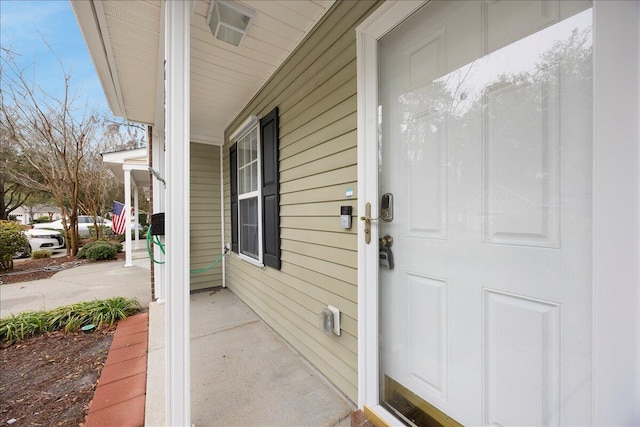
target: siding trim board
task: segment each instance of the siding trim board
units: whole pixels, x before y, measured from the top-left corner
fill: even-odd
[[[357,244],[356,229],[346,230],[339,227],[340,205],[357,206],[357,197],[345,198],[347,188],[356,189],[357,179],[356,53],[355,27],[381,4],[375,1],[353,2],[336,2],[316,27],[263,86],[229,126],[225,135],[224,164],[224,216],[226,241],[232,241],[235,179],[231,172],[234,153],[230,133],[250,115],[265,116],[277,106],[279,117],[279,142],[277,166],[279,238],[281,254],[281,269],[263,268],[244,262],[234,253],[227,259],[225,284],[256,312],[272,328],[313,364],[354,403],[358,401]],[[320,329],[320,313],[329,303],[342,311],[342,336],[326,336]]]
[[[190,269],[204,268],[214,261],[222,248],[221,221],[220,147],[211,145],[192,142],[190,148],[190,225]],[[190,275],[190,288],[193,291],[222,285],[222,268],[220,264],[208,271],[203,273]]]

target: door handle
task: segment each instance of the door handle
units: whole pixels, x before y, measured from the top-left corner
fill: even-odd
[[[360,220],[364,221],[365,243],[368,244],[371,242],[371,221],[378,218],[371,218],[371,203],[366,202],[365,207],[365,215],[360,217]]]

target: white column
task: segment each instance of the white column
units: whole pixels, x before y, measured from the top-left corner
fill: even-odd
[[[166,103],[166,175],[167,193],[165,222],[167,290],[166,311],[166,390],[167,394],[166,407],[166,424],[173,426],[190,426],[190,350],[189,263],[190,242],[189,235],[189,179],[190,163],[189,159],[190,115],[189,81],[190,63],[190,18],[191,2],[183,1],[166,1],[165,6]]]
[[[131,198],[131,170],[124,165],[123,164],[124,175],[125,205],[124,209],[125,221],[125,262],[124,267],[129,267],[133,266],[132,260],[132,256],[130,216]]]
[[[133,213],[135,228],[135,233],[134,231],[135,238],[135,242],[134,249],[140,249],[139,238],[139,230],[138,232],[139,224],[138,220],[139,216],[139,188],[134,184],[134,208]]]

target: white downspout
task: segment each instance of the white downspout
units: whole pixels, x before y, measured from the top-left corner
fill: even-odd
[[[166,210],[165,221],[167,290],[165,327],[166,339],[166,424],[172,426],[190,426],[190,421],[190,300],[189,295],[190,219],[189,215],[190,203],[189,183],[190,165],[190,18],[191,2],[183,1],[165,1],[166,114]]]
[[[131,209],[131,169],[127,165],[123,165],[124,175],[125,205],[123,213],[125,217],[125,262],[124,267],[133,267],[132,258],[131,231],[130,221]]]
[[[135,246],[134,244],[135,250],[140,249],[139,238],[138,226],[139,226],[138,222],[139,212],[138,213],[139,205],[139,190],[137,186],[138,185],[134,185],[134,208],[133,213],[134,217],[135,231],[134,233],[135,237]]]

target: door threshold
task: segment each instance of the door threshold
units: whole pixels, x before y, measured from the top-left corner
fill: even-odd
[[[385,375],[385,385],[384,400],[380,405],[383,407],[406,425],[418,427],[462,427],[463,425],[399,383],[388,376]]]

